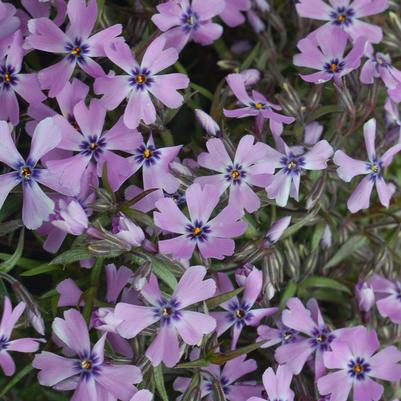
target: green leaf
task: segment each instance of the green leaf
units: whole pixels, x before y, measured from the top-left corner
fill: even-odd
[[[59,265],[52,265],[48,263],[46,263],[29,270],[26,271],[20,274],[22,276],[35,276],[46,273],[50,273],[54,271],[59,270],[63,267]]]
[[[30,364],[26,366],[23,369],[16,373],[6,385],[1,389],[0,394],[0,399],[3,397],[14,387],[26,376],[33,370],[33,366]]]
[[[114,202],[116,201],[116,199],[115,194],[111,187],[108,176],[108,171],[107,162],[105,161],[103,166],[102,177],[102,182],[104,187],[108,193],[111,197]]]
[[[289,281],[281,297],[280,304],[280,308],[283,309],[286,305],[287,301],[296,294],[297,290],[298,287],[296,282],[292,280],[290,281]]]
[[[154,377],[156,388],[159,394],[163,401],[169,401],[166,388],[165,386],[163,373],[163,369],[161,364],[159,364],[159,365],[153,368]]]
[[[349,238],[341,247],[337,252],[326,264],[322,269],[328,269],[337,265],[352,254],[366,243],[367,239],[364,235],[357,235],[356,236]]]
[[[313,209],[306,216],[297,222],[286,229],[281,239],[282,240],[291,236],[301,229],[303,227],[311,223],[315,217],[319,210],[319,208],[317,207]]]
[[[63,265],[63,266],[76,262],[92,258],[93,255],[89,252],[87,248],[74,248],[76,249],[71,249],[62,253],[51,261],[50,264],[55,265]]]
[[[253,344],[231,351],[229,351],[225,353],[211,353],[211,354],[208,359],[211,363],[215,364],[222,365],[230,360],[242,355],[247,354],[256,350],[260,348],[267,341],[260,341]]]
[[[201,378],[200,373],[199,370],[195,371],[189,384],[186,390],[183,394],[181,401],[190,401],[193,394],[193,392],[196,388],[200,388],[200,386]]]
[[[155,257],[151,259],[152,267],[153,271],[157,277],[170,287],[174,291],[177,285],[177,281],[173,273],[168,269],[166,265],[161,262],[157,257]]]
[[[11,271],[18,262],[22,255],[23,250],[24,246],[24,237],[25,229],[23,228],[20,232],[20,233],[17,246],[15,251],[13,255],[7,260],[0,264],[0,271],[7,273],[7,272]]]
[[[243,292],[244,288],[245,287],[241,287],[231,291],[215,296],[209,299],[205,302],[208,308],[209,309],[213,309],[215,308],[224,302],[225,302],[238,295]]]
[[[133,221],[136,223],[142,224],[148,226],[152,228],[156,228],[156,227],[152,218],[148,215],[138,210],[132,209],[129,207],[125,206],[121,208],[121,211]]]
[[[134,205],[140,201],[153,192],[159,189],[157,188],[152,188],[142,192],[128,201],[125,202],[121,205],[125,208],[126,207],[130,207]]]
[[[314,121],[327,114],[340,113],[344,112],[344,108],[340,106],[334,105],[330,105],[326,106],[323,106],[318,109],[308,116],[307,121],[307,122],[311,122]]]
[[[260,42],[258,42],[241,65],[241,70],[243,70],[247,69],[251,66],[253,62],[256,58],[258,54],[260,47]]]
[[[202,358],[201,359],[193,360],[195,361],[186,362],[176,365],[176,368],[187,369],[200,368],[209,366],[211,363],[208,359]]]
[[[319,223],[316,227],[313,234],[311,244],[311,251],[313,251],[317,249],[323,236],[325,228],[325,224],[321,223]]]
[[[191,88],[198,92],[206,98],[210,100],[211,101],[213,101],[213,94],[207,89],[197,84],[191,82],[190,85]]]
[[[313,276],[307,278],[300,283],[299,287],[303,289],[305,288],[312,287],[319,287],[324,289],[327,288],[345,292],[349,294],[351,294],[351,292],[348,287],[331,278],[325,277]]]

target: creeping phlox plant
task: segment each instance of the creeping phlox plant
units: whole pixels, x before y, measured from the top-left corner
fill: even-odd
[[[0,0],[0,306],[0,400],[14,401],[397,401],[401,399],[401,94],[401,3],[395,0]]]

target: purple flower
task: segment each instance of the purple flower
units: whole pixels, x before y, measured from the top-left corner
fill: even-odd
[[[365,54],[368,58],[361,70],[360,78],[362,83],[369,84],[373,84],[375,78],[381,78],[388,89],[388,93],[393,100],[396,100],[399,95],[401,87],[401,72],[393,66],[389,55],[377,52],[375,53],[371,44],[367,43],[365,50]]]
[[[247,226],[245,222],[239,221],[243,214],[241,210],[233,206],[226,206],[215,218],[209,219],[219,200],[219,190],[213,185],[205,185],[203,189],[200,184],[193,184],[186,190],[186,199],[190,216],[190,220],[182,213],[172,198],[165,198],[156,202],[156,206],[159,212],[154,212],[154,220],[156,225],[163,230],[181,235],[171,239],[158,241],[159,251],[163,254],[171,254],[178,258],[189,259],[197,246],[203,257],[221,259],[234,253],[235,243],[231,238],[239,236],[244,233]]]
[[[2,317],[0,324],[0,366],[6,376],[12,376],[15,372],[16,369],[15,364],[9,352],[15,352],[32,353],[37,351],[39,347],[39,343],[43,340],[31,338],[23,338],[11,340],[11,337],[14,327],[24,311],[26,306],[23,302],[19,303],[13,311],[12,305],[8,297],[4,297],[4,307]]]
[[[11,3],[0,1],[0,40],[5,38],[12,34],[19,28],[20,24],[20,19],[16,15],[16,9]]]
[[[75,155],[57,160],[47,161],[46,165],[52,173],[59,177],[59,181],[65,186],[68,195],[76,195],[80,190],[81,177],[91,163],[95,163],[98,176],[102,176],[104,163],[107,162],[108,178],[113,191],[117,190],[135,171],[129,159],[119,155],[114,151],[121,151],[133,153],[143,138],[137,131],[126,128],[121,117],[110,130],[103,132],[106,111],[98,99],[93,99],[88,108],[83,100],[74,107],[74,116],[77,124],[75,128],[66,118],[59,116],[53,117],[61,130],[62,138],[57,148],[77,152]]]
[[[228,26],[233,27],[239,26],[245,22],[245,16],[241,13],[250,10],[251,6],[251,0],[226,0],[226,4],[224,9],[219,15],[220,17]]]
[[[113,227],[112,231],[115,236],[128,244],[133,247],[138,247],[142,244],[145,239],[144,231],[130,219],[121,213],[117,217],[113,219]]]
[[[22,220],[26,227],[33,230],[39,228],[44,221],[48,220],[54,209],[54,203],[43,191],[39,186],[38,182],[57,191],[64,191],[54,175],[46,169],[38,167],[37,165],[42,156],[57,146],[60,141],[60,133],[52,118],[47,118],[39,123],[33,134],[31,148],[28,158],[24,160],[16,148],[12,138],[10,126],[5,121],[0,121],[0,161],[11,167],[13,171],[0,176],[0,210],[11,190],[19,184],[22,183],[23,195]]]
[[[177,73],[158,75],[159,72],[174,64],[178,59],[178,52],[172,48],[166,48],[165,38],[159,37],[152,42],[145,51],[141,64],[136,61],[128,45],[123,41],[118,39],[106,45],[105,51],[109,59],[127,73],[126,75],[110,75],[96,79],[94,86],[96,94],[103,94],[102,101],[107,110],[114,110],[127,97],[128,102],[124,112],[124,123],[131,129],[137,128],[141,120],[146,124],[153,124],[156,120],[156,110],[150,95],[152,95],[166,106],[170,108],[177,108],[181,106],[184,100],[181,94],[176,90],[186,88],[189,84],[189,79],[185,74]]]
[[[299,41],[297,46],[301,53],[294,56],[293,62],[296,66],[307,67],[318,70],[319,72],[306,75],[299,75],[307,82],[320,84],[328,81],[334,79],[337,85],[341,85],[341,78],[359,67],[363,54],[366,41],[365,37],[359,37],[355,42],[352,49],[344,56],[345,49],[348,41],[348,37],[346,33],[336,26],[332,26],[325,31],[319,31],[314,39],[306,38]]]
[[[252,359],[246,359],[246,355],[242,355],[227,362],[222,369],[219,365],[212,364],[203,369],[200,387],[202,399],[212,397],[216,381],[219,383],[224,393],[225,398],[229,401],[246,401],[251,397],[260,395],[262,391],[262,386],[257,385],[255,381],[243,381],[237,382],[241,377],[256,371],[257,367],[256,361]],[[183,393],[186,391],[192,379],[185,377],[177,377],[173,384],[174,390]]]
[[[56,318],[52,326],[55,336],[69,349],[72,358],[66,358],[50,352],[45,351],[35,356],[32,366],[40,370],[38,377],[39,383],[44,386],[48,386],[60,391],[75,390],[72,400],[80,401],[115,398],[124,401],[129,401],[137,389],[132,385],[142,380],[142,375],[138,367],[130,365],[115,365],[105,361],[104,351],[106,332],[92,348],[87,327],[84,319],[78,311],[71,309],[64,313],[64,319]]]
[[[384,105],[385,115],[385,119],[386,127],[389,131],[386,136],[386,140],[389,139],[390,141],[395,138],[397,143],[401,143],[401,122],[400,113],[398,108],[398,104],[391,99],[392,98],[387,98]]]
[[[208,134],[215,137],[219,137],[221,133],[221,128],[213,118],[203,111],[199,109],[195,109],[195,114],[197,119]]]
[[[355,291],[356,299],[358,306],[359,310],[363,312],[369,312],[372,307],[374,306],[375,302],[375,297],[374,290],[372,286],[369,282],[365,281],[359,281],[355,287]]]
[[[285,326],[281,320],[276,320],[275,323],[277,328],[273,328],[266,325],[260,325],[257,329],[258,336],[257,341],[265,341],[267,342],[260,347],[265,348],[271,347],[278,344],[282,345],[296,342],[300,339],[303,339],[299,335],[298,331]]]
[[[391,321],[397,324],[401,323],[401,281],[391,281],[376,274],[370,279],[369,279],[368,283],[372,288],[375,294],[376,298],[376,305],[378,309],[380,314],[384,317],[388,317]]]
[[[265,247],[269,247],[275,244],[281,237],[285,231],[288,227],[291,221],[291,216],[286,216],[274,222],[266,234],[265,239],[264,245]]]
[[[348,156],[341,150],[336,151],[333,160],[338,167],[337,172],[340,178],[349,183],[356,175],[367,175],[360,182],[348,200],[347,205],[349,210],[353,213],[355,213],[362,209],[369,208],[371,193],[375,185],[380,199],[382,206],[388,207],[392,196],[396,189],[394,184],[385,182],[383,176],[384,169],[392,163],[394,157],[401,149],[401,144],[394,145],[390,148],[380,157],[376,154],[375,146],[376,128],[376,120],[371,118],[364,126],[364,134],[365,144],[369,160],[367,161],[356,160]]]
[[[226,79],[229,86],[237,98],[245,107],[238,109],[230,110],[224,109],[224,116],[232,118],[242,118],[252,116],[256,116],[256,123],[258,131],[261,132],[263,128],[264,119],[269,120],[270,129],[274,135],[281,135],[283,128],[283,124],[290,124],[296,120],[292,117],[285,116],[275,112],[274,110],[281,110],[281,106],[268,102],[267,100],[262,94],[255,90],[252,91],[252,98],[248,94],[245,86],[244,77],[240,74],[229,74]]]
[[[28,44],[33,48],[47,52],[65,55],[61,61],[40,71],[38,76],[42,89],[49,89],[49,97],[55,97],[62,90],[74,71],[76,65],[83,69],[86,73],[95,78],[104,75],[104,71],[98,63],[94,61],[92,57],[105,57],[104,46],[121,34],[122,26],[117,24],[90,36],[96,21],[98,9],[96,0],[89,0],[88,6],[85,0],[69,0],[66,8],[70,23],[65,34],[52,20],[43,17],[30,20],[28,26],[30,34],[27,39]]]
[[[214,330],[216,326],[214,318],[205,314],[189,310],[184,310],[184,308],[207,299],[214,295],[216,288],[215,282],[211,279],[203,280],[206,274],[206,269],[202,266],[194,266],[187,269],[180,280],[172,296],[168,299],[161,293],[156,277],[152,274],[148,282],[142,290],[142,294],[152,306],[141,306],[122,303],[117,304],[115,310],[115,318],[123,321],[117,328],[119,334],[126,338],[133,338],[147,327],[160,321],[160,328],[155,338],[147,350],[146,355],[155,367],[163,361],[168,368],[176,365],[180,358],[180,351],[177,334],[181,337],[187,345],[197,345],[204,334],[208,334]]]
[[[83,293],[82,291],[76,284],[72,279],[65,279],[56,286],[56,290],[59,295],[59,299],[57,305],[59,307],[74,306],[72,307],[80,306],[84,306],[84,301],[82,297]]]
[[[325,370],[323,363],[323,354],[327,351],[331,349],[331,344],[334,339],[342,335],[345,329],[336,330],[332,330],[325,324],[317,303],[315,299],[311,299],[307,305],[308,309],[305,308],[301,301],[297,298],[290,298],[287,303],[287,307],[282,314],[282,323],[287,327],[306,336],[299,336],[298,341],[286,343],[277,348],[275,354],[276,360],[281,364],[287,364],[290,369],[296,374],[300,373],[303,367],[312,354],[315,354],[315,377],[318,378],[324,374]]]
[[[222,35],[223,31],[222,26],[211,21],[213,17],[221,13],[225,7],[225,0],[170,0],[161,4],[156,7],[159,13],[152,16],[152,21],[161,31],[165,32],[163,35],[167,42],[167,47],[175,47],[179,53],[191,39],[195,42],[204,45],[210,45]]]
[[[260,208],[260,200],[256,193],[252,190],[252,186],[265,187],[270,183],[271,175],[274,171],[274,166],[270,162],[268,158],[269,148],[266,144],[259,142],[254,144],[255,138],[251,135],[247,135],[242,137],[239,143],[233,161],[225,148],[222,140],[215,138],[209,140],[206,144],[208,152],[201,153],[198,157],[198,162],[200,166],[213,170],[220,174],[208,176],[198,177],[195,181],[204,184],[214,184],[219,190],[220,196],[229,187],[230,193],[229,203],[234,206],[245,209],[249,214]]]
[[[153,399],[153,394],[148,390],[139,390],[139,391],[135,393],[135,394],[131,399],[130,401],[152,401]]]
[[[325,140],[321,140],[304,153],[297,147],[289,148],[281,138],[277,138],[276,141],[279,151],[269,147],[269,161],[274,167],[280,169],[274,176],[266,189],[267,194],[269,199],[275,199],[277,204],[282,207],[287,205],[289,197],[293,197],[298,202],[299,194],[300,179],[303,170],[324,170],[327,166],[327,162],[333,152],[332,146]]]
[[[299,15],[303,17],[326,21],[326,23],[311,34],[312,36],[316,36],[321,33],[328,36],[328,32],[331,27],[339,27],[345,32],[355,41],[361,36],[365,36],[370,43],[377,43],[381,42],[383,34],[380,27],[361,21],[360,18],[373,15],[385,11],[389,6],[387,0],[330,0],[330,5],[322,0],[300,0],[296,6]]]
[[[373,378],[390,381],[398,381],[401,377],[401,365],[397,363],[401,360],[401,352],[394,346],[387,347],[376,353],[380,345],[375,331],[366,329],[365,327],[359,327],[354,329],[353,335],[347,337],[347,341],[341,341],[335,340],[331,345],[331,351],[325,353],[323,357],[325,366],[329,369],[339,369],[334,372],[330,373],[325,376],[320,378],[317,383],[319,391],[322,395],[330,394],[330,400],[334,401],[346,401],[352,388],[353,390],[353,401],[378,401],[382,397],[384,389],[382,385],[374,381]]]
[[[144,190],[157,188],[162,189],[169,193],[174,193],[178,188],[180,184],[177,178],[171,173],[170,164],[177,156],[183,145],[180,145],[171,147],[159,148],[156,147],[152,136],[150,136],[147,143],[140,141],[136,146],[130,159],[130,164],[134,172],[135,172],[142,168]]]
[[[263,283],[263,275],[261,271],[254,269],[245,280],[244,288],[244,292],[240,300],[237,296],[219,305],[226,311],[222,312],[212,312],[211,315],[217,320],[217,335],[219,336],[232,327],[232,349],[236,348],[238,340],[244,326],[257,326],[263,318],[274,314],[279,308],[263,308],[257,309],[253,307],[257,300],[261,292]],[[222,273],[217,273],[216,278],[219,293],[226,293],[234,290],[232,283],[226,274]]]
[[[292,372],[284,365],[279,365],[275,374],[272,368],[268,368],[263,375],[263,382],[267,395],[267,399],[271,401],[294,401],[294,392],[290,389],[290,385],[293,377]],[[264,399],[257,397],[252,397],[247,401],[264,401]]]
[[[5,53],[4,57],[0,59],[0,103],[3,105],[0,108],[0,120],[9,120],[13,125],[17,125],[19,121],[19,113],[20,113],[18,100],[16,94],[20,96],[29,103],[39,103],[45,100],[46,96],[41,92],[37,76],[37,74],[25,74],[21,73],[23,56],[24,56],[23,46],[23,39],[21,31],[18,31],[14,34],[12,42]]]

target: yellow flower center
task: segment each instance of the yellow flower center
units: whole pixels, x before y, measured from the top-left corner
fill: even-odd
[[[291,332],[288,332],[284,333],[284,340],[288,341],[289,340],[292,338],[293,334]]]
[[[144,157],[148,159],[149,158],[152,156],[152,152],[148,149],[146,148],[144,152],[143,153]]]
[[[11,74],[8,72],[6,72],[4,76],[5,83],[6,82],[10,82],[11,80]]]
[[[202,232],[202,228],[198,227],[196,227],[193,229],[193,233],[195,236],[199,236]]]
[[[358,364],[356,364],[353,368],[353,369],[356,374],[360,374],[363,372],[363,368],[362,365]]]
[[[378,165],[375,163],[374,163],[371,168],[372,170],[372,172],[377,173],[378,173],[379,169]]]
[[[168,307],[165,307],[162,312],[162,315],[167,317],[172,315],[173,311],[172,308]]]
[[[191,15],[189,16],[188,16],[187,20],[187,24],[189,25],[193,25],[194,23],[194,19],[192,15]]]
[[[288,168],[291,169],[295,169],[297,167],[297,163],[294,161],[290,161],[287,165]]]
[[[346,21],[347,17],[346,16],[342,14],[343,15],[338,15],[337,20],[342,23]]]
[[[235,180],[239,179],[240,175],[240,172],[237,170],[233,170],[231,173],[231,177]]]
[[[80,55],[81,51],[81,48],[80,47],[76,47],[72,49],[71,52],[72,55],[76,56]]]
[[[255,106],[256,109],[262,109],[266,106],[262,103],[256,103]]]
[[[92,151],[97,149],[98,147],[97,143],[91,143],[89,146]]]
[[[23,177],[27,179],[28,177],[29,179],[32,173],[31,169],[28,167],[23,167],[22,169],[22,173]]]
[[[138,74],[136,77],[136,81],[138,84],[142,84],[146,82],[146,78],[147,79],[145,75],[141,74]]]
[[[331,71],[333,72],[337,72],[338,68],[338,65],[336,63],[332,63],[330,67]]]
[[[236,317],[241,319],[242,318],[244,317],[246,313],[245,312],[245,311],[241,309],[237,309],[239,310],[236,310],[235,315]]]
[[[91,361],[86,359],[81,362],[81,368],[86,370],[90,370],[92,367],[92,363]]]

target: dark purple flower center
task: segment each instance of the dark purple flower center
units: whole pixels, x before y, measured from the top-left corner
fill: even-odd
[[[155,317],[159,318],[161,322],[161,325],[168,325],[174,320],[178,321],[181,317],[181,314],[179,310],[180,303],[173,298],[169,300],[162,298],[159,302],[159,306],[154,308],[153,310]]]
[[[286,344],[291,343],[296,341],[297,337],[297,333],[295,330],[288,328],[283,328],[280,332],[280,336],[283,344]]]
[[[133,69],[129,81],[131,86],[135,88],[137,90],[142,91],[146,88],[150,87],[154,80],[151,75],[151,71],[146,68],[142,68],[136,67],[138,68]]]
[[[231,387],[229,384],[229,380],[224,376],[219,377],[220,385],[225,395],[228,395],[231,389]],[[213,379],[207,378],[206,381],[206,389],[208,392],[212,392],[214,389],[214,384]]]
[[[147,146],[143,145],[136,149],[135,161],[139,164],[143,163],[146,167],[150,167],[154,165],[159,160],[161,155],[160,151],[156,149],[153,145],[149,145]]]
[[[369,172],[369,177],[371,181],[374,181],[382,178],[382,173],[383,165],[382,161],[378,160],[375,158],[374,157],[373,162],[367,162],[367,169]]]
[[[88,380],[93,376],[97,376],[100,372],[101,368],[100,367],[100,361],[97,355],[90,352],[87,352],[79,356],[80,360],[75,362],[75,368],[80,374],[83,379]]]
[[[39,178],[40,176],[40,170],[36,169],[35,168],[35,164],[32,160],[28,160],[25,162],[21,162],[17,164],[14,168],[15,168],[18,180],[22,182],[23,185],[32,184],[32,182]]]
[[[188,232],[187,237],[193,240],[202,242],[207,241],[208,237],[208,234],[211,232],[210,227],[205,224],[204,225],[202,221],[196,220],[195,221],[195,222],[186,226],[186,231]]]
[[[5,350],[8,348],[9,343],[9,339],[8,338],[7,339],[4,335],[0,337],[0,351]]]
[[[95,136],[89,136],[89,138],[82,141],[80,145],[81,151],[81,153],[88,157],[92,157],[93,156],[96,160],[103,152],[104,147],[105,149],[106,143],[106,142],[104,138]]]
[[[337,58],[330,60],[330,62],[325,63],[323,67],[325,71],[331,74],[335,74],[339,73],[344,70],[345,62],[341,60],[340,60]]]
[[[65,48],[68,53],[68,59],[72,62],[77,61],[81,63],[85,63],[85,57],[89,52],[89,47],[86,43],[85,45],[80,38],[76,38],[73,42],[68,43],[65,47]]]
[[[250,311],[251,306],[246,304],[246,303],[235,301],[234,301],[228,306],[229,312],[227,316],[228,320],[232,322],[235,322],[235,325],[240,327],[247,324],[253,316],[251,309]]]
[[[187,33],[191,32],[192,30],[196,30],[199,26],[199,17],[197,13],[193,12],[191,8],[188,8],[186,12],[182,14],[181,19],[182,26],[184,31]]]
[[[315,328],[312,333],[312,337],[310,340],[311,343],[314,348],[318,348],[322,351],[326,351],[330,349],[330,344],[335,338],[334,334],[331,333],[327,327],[324,327],[320,328]]]
[[[171,194],[167,194],[167,197],[169,197],[173,199],[177,205],[184,205],[186,202],[185,192],[181,190],[177,190],[175,193]]]
[[[290,153],[290,154],[281,158],[280,162],[284,168],[284,172],[288,175],[299,175],[302,169],[305,164],[305,160],[304,157],[300,156],[296,156],[292,153]]]
[[[391,60],[391,59],[389,56],[382,53],[376,53],[373,58],[376,63],[377,63],[377,67],[389,68],[392,67]]]
[[[356,359],[349,361],[348,366],[348,373],[351,377],[356,379],[357,380],[364,380],[366,376],[367,373],[371,371],[370,365],[363,358],[357,357]]]
[[[18,78],[15,72],[15,68],[10,65],[2,65],[4,66],[0,66],[0,83],[3,89],[8,89],[12,86],[16,85],[18,81]]]
[[[352,23],[352,19],[355,15],[355,11],[351,8],[342,6],[344,7],[338,7],[330,13],[330,16],[334,25],[343,26],[348,26]]]
[[[241,165],[237,164],[229,166],[226,169],[226,173],[224,177],[227,181],[234,185],[240,185],[242,181],[242,179],[246,177],[246,172]]]

